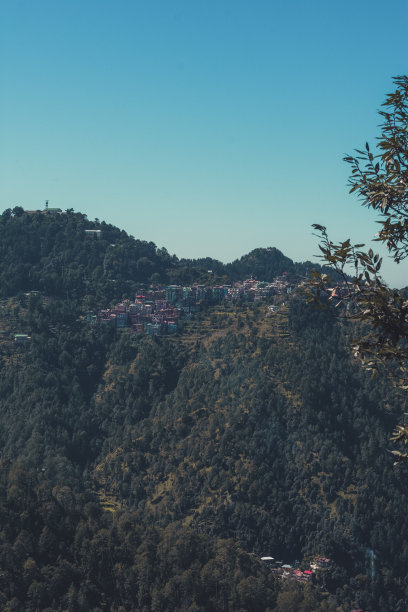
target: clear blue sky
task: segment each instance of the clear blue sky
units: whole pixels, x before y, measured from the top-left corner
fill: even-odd
[[[0,4],[0,122],[0,210],[20,204],[26,209],[42,207],[47,198],[52,206],[73,209],[119,226],[136,237],[154,242],[181,257],[211,256],[228,262],[259,246],[275,246],[297,261],[312,259],[318,248],[310,226],[314,222],[327,225],[334,239],[368,240],[377,230],[372,213],[361,207],[347,189],[348,168],[341,157],[378,135],[378,109],[392,86],[392,76],[406,73],[408,54],[408,3],[404,0],[313,1],[250,0],[3,0]],[[385,265],[384,274],[392,285],[408,285],[404,266]]]

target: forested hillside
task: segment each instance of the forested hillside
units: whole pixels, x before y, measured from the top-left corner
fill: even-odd
[[[132,293],[140,283],[154,282],[181,283],[200,282],[208,279],[208,270],[212,270],[211,279],[237,280],[251,276],[268,281],[285,271],[306,274],[312,264],[296,264],[275,248],[258,249],[228,265],[209,258],[194,260],[179,259],[153,243],[135,239],[124,231],[102,221],[89,221],[85,215],[70,210],[59,213],[42,211],[27,213],[19,206],[12,210],[8,209],[0,216],[0,297],[6,297],[33,290],[68,300],[79,300],[85,298],[88,305],[103,303]],[[97,230],[101,236],[85,235],[88,230]]]
[[[0,390],[0,608],[9,611],[61,610],[228,611],[407,610],[408,596],[405,573],[408,561],[407,466],[393,466],[388,435],[405,404],[385,382],[370,378],[351,357],[346,345],[349,328],[306,305],[300,293],[295,295],[274,313],[263,304],[222,304],[202,311],[185,324],[183,331],[172,337],[148,337],[101,326],[90,327],[83,316],[89,304],[121,298],[136,284],[158,278],[169,280],[193,275],[194,266],[106,224],[90,223],[82,214],[28,214],[18,212],[1,217]],[[268,555],[306,568],[313,558],[323,555],[331,560],[329,568],[317,571],[307,583],[278,579],[259,558]],[[278,275],[291,262],[276,250],[260,250],[244,258],[244,271],[258,260],[265,274],[272,274],[272,261],[276,261]],[[20,330],[31,338],[20,346],[9,339]],[[83,235],[86,228],[102,229],[101,239]],[[213,272],[235,278],[226,265]],[[197,268],[208,272],[208,261]]]

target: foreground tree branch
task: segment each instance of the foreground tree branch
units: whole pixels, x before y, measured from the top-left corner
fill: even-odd
[[[306,291],[309,301],[327,309],[333,314],[359,323],[364,332],[352,342],[353,353],[373,375],[381,372],[392,377],[395,385],[405,395],[408,385],[408,301],[402,292],[389,288],[380,275],[382,260],[372,249],[364,250],[364,244],[353,244],[348,240],[335,244],[329,238],[326,228],[318,224],[313,224],[320,240],[319,248],[324,265],[332,270],[332,274],[314,272],[308,282]],[[388,95],[379,114],[383,119],[381,131],[374,153],[367,142],[363,150],[356,150],[355,155],[347,155],[344,159],[352,168],[349,184],[351,193],[357,193],[362,205],[375,210],[379,216],[378,222],[381,228],[375,240],[384,243],[397,265],[408,256],[408,76],[399,76],[394,78],[396,90]],[[405,446],[408,442],[408,420],[402,425],[398,425],[391,439]],[[400,450],[392,450],[396,459],[408,459],[408,453]]]

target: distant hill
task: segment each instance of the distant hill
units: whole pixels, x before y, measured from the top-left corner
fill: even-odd
[[[110,299],[131,293],[139,283],[168,283],[217,282],[221,277],[225,281],[239,280],[251,276],[260,280],[269,281],[286,271],[306,274],[313,264],[296,264],[275,248],[259,248],[229,264],[225,264],[209,257],[195,260],[181,259],[169,255],[165,248],[158,248],[154,243],[135,239],[124,231],[104,222],[91,222],[82,213],[49,211],[25,212],[18,206],[14,213],[8,209],[0,216],[0,296],[5,297],[28,291],[41,291],[49,295],[77,299],[89,296],[97,300],[102,297]]]

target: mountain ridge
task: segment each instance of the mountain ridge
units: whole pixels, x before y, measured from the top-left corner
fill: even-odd
[[[209,257],[198,259],[179,259],[153,243],[136,239],[119,229],[102,221],[89,221],[84,214],[68,211],[64,214],[50,211],[28,213],[18,209],[14,214],[8,208],[0,217],[0,296],[5,297],[24,291],[39,291],[60,297],[79,299],[89,294],[98,300],[103,292],[111,300],[134,290],[135,284],[165,282],[170,283],[186,283],[208,281],[215,283],[221,278],[233,281],[252,276],[268,281],[285,271],[293,272],[306,275],[312,267],[320,268],[308,262],[302,264],[293,262],[274,247],[258,248],[227,265]]]

